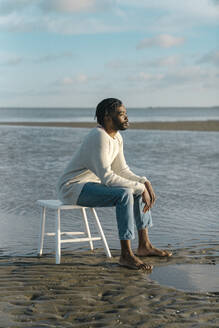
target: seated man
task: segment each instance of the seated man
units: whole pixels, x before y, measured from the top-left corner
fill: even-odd
[[[59,199],[65,204],[72,204],[90,207],[116,207],[116,216],[121,249],[120,264],[131,268],[138,269],[151,270],[152,266],[141,261],[139,257],[155,255],[156,256],[172,256],[170,252],[153,247],[149,239],[148,232],[148,227],[152,225],[152,221],[150,210],[155,201],[155,195],[151,184],[147,178],[135,175],[129,168],[126,163],[123,152],[123,140],[121,135],[118,131],[127,129],[129,125],[126,110],[120,99],[108,98],[100,102],[96,109],[96,114],[98,126],[90,131],[79,148],[76,152],[60,178],[57,186]],[[132,252],[131,245],[131,241],[134,237],[134,220],[138,231],[139,243],[136,255]]]

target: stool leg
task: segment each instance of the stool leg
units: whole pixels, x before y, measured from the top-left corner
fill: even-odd
[[[88,238],[91,238],[91,235],[89,226],[86,212],[85,208],[82,208],[82,213],[84,221],[87,234]],[[94,249],[92,240],[89,241],[90,247],[91,251],[92,250]]]
[[[44,240],[45,226],[46,212],[46,208],[44,207],[42,207],[41,210],[41,216],[40,229],[40,233],[38,247],[38,255],[41,256],[43,251],[43,244]]]
[[[95,219],[96,224],[102,239],[103,244],[107,257],[111,258],[112,256],[107,243],[104,233],[102,228],[98,217],[96,212],[94,208],[91,208],[91,210]]]
[[[56,224],[56,264],[60,264],[61,258],[61,249],[60,232],[60,208],[57,209]]]

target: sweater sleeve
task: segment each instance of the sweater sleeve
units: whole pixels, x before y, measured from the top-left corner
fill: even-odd
[[[137,181],[132,181],[117,174],[112,170],[110,156],[110,142],[108,136],[104,133],[99,132],[91,137],[88,142],[87,147],[87,168],[96,174],[104,185],[113,187],[120,187],[129,188],[133,189],[134,194],[142,194],[145,188],[143,184]]]
[[[114,172],[120,176],[129,180],[135,181],[139,182],[143,184],[148,180],[145,176],[139,176],[133,173],[128,166],[125,159],[123,149],[123,140],[121,135],[119,133],[119,143],[120,147],[118,155],[117,155],[112,164],[112,168]]]

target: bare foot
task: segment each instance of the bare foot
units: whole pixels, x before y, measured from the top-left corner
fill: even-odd
[[[163,250],[156,248],[150,244],[149,246],[142,247],[137,249],[136,255],[140,257],[154,256],[163,257],[168,257],[172,256],[172,252],[165,250]]]
[[[133,255],[128,254],[124,256],[121,255],[119,261],[120,265],[133,269],[138,270],[142,269],[143,270],[152,270],[153,268],[153,266],[152,265],[143,263],[139,258]]]

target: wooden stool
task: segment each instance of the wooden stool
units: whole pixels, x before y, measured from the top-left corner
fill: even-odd
[[[91,235],[86,211],[87,207],[85,207],[74,205],[64,205],[61,201],[57,200],[38,200],[37,203],[41,206],[42,210],[41,218],[40,231],[38,251],[39,256],[41,256],[43,251],[43,244],[45,235],[50,236],[56,236],[56,264],[60,264],[61,260],[61,243],[85,242],[89,242],[90,248],[93,251],[93,241],[102,240],[103,245],[105,250],[106,256],[110,258],[112,257],[102,228],[98,217],[96,212],[94,208],[90,208],[94,218],[97,228],[98,232],[99,232],[97,236],[93,237]],[[83,219],[84,220],[85,232],[76,231],[74,232],[61,232],[60,221],[60,210],[81,210]],[[57,211],[56,214],[56,228],[55,232],[45,233],[45,229],[46,211],[47,208],[53,209]],[[84,235],[87,237],[72,238],[68,239],[64,239],[60,238],[64,235],[68,236],[79,235]]]

